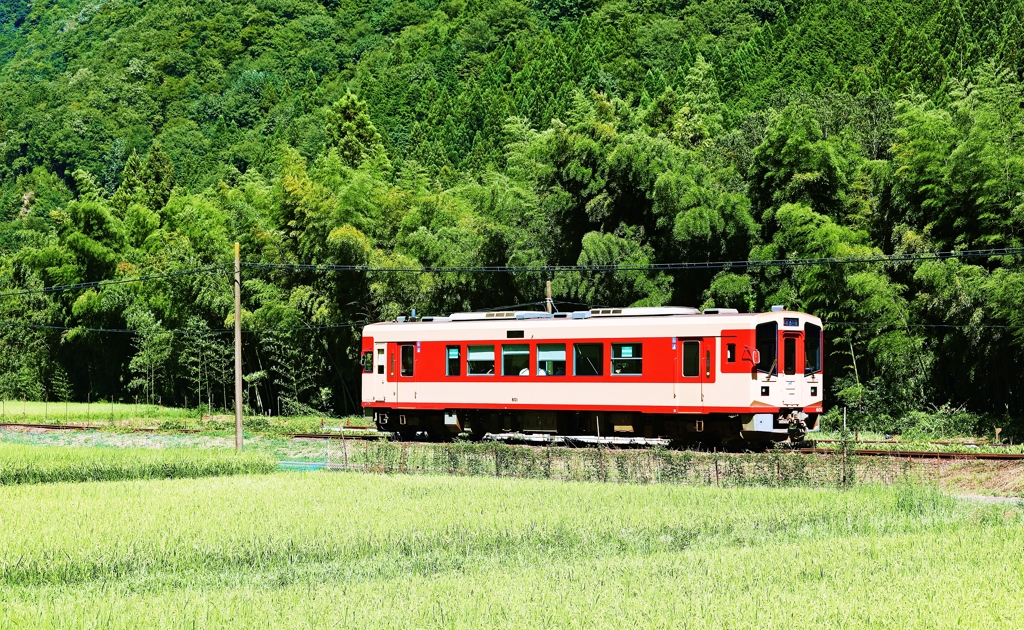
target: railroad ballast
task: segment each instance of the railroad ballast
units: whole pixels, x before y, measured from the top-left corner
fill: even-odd
[[[814,316],[777,307],[766,313],[740,313],[732,309],[697,309],[681,307],[607,308],[555,314],[536,311],[475,312],[371,324],[362,329],[362,405],[380,429],[408,438],[415,434],[443,440],[461,433],[478,440],[486,434],[518,433],[666,438],[682,443],[767,442],[800,436],[818,427],[824,389],[822,321]]]

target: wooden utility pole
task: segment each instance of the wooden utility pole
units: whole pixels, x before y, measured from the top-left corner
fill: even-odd
[[[553,313],[552,288],[552,284],[550,280],[546,281],[545,296],[545,308],[547,313]]]
[[[242,427],[242,366],[241,343],[241,310],[240,265],[240,244],[236,242],[234,248],[234,298],[235,308],[234,312],[235,370],[235,423],[236,427],[235,436],[236,450],[240,452],[243,446]]]

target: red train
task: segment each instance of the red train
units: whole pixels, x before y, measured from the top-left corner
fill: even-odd
[[[527,434],[665,439],[681,443],[766,442],[801,436],[818,426],[824,388],[822,321],[812,315],[775,308],[770,312],[744,314],[731,309],[662,307],[601,309],[555,314],[530,311],[456,313],[450,316],[370,324],[363,329],[362,404],[380,429],[408,437],[418,432],[438,440],[461,434],[477,440],[487,434]]]

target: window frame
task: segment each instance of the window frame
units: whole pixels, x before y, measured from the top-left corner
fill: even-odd
[[[573,377],[598,378],[603,377],[604,357],[604,352],[605,344],[602,342],[580,342],[578,343],[573,343]],[[580,361],[579,360],[582,355],[577,351],[581,346],[595,347],[599,349],[599,354],[596,365],[587,357],[589,365],[597,370],[597,374],[579,374],[578,369]]]
[[[609,374],[614,377],[638,377],[643,375],[643,342],[611,342],[610,363],[610,369]],[[623,362],[627,362],[626,365],[633,364],[639,367],[637,372],[615,372],[616,361]],[[620,350],[626,346],[630,346],[632,355],[635,350],[639,349],[638,356],[624,357],[616,357],[616,348]]]
[[[758,373],[768,374],[774,376],[778,374],[779,327],[777,321],[769,321],[760,323],[755,326],[755,348],[760,355],[760,361],[756,364],[755,368]],[[768,340],[768,334],[760,335],[757,334],[762,327],[772,327],[771,339],[772,347],[772,352],[762,352],[761,343],[761,339]]]
[[[373,372],[373,364],[374,354],[373,350],[368,350],[363,352],[362,359],[362,373],[366,374]]]
[[[531,355],[530,344],[526,343],[516,343],[514,344],[501,344],[501,354],[502,362],[501,375],[505,377],[527,377],[531,375],[530,364],[530,359]],[[526,355],[526,367],[512,373],[506,373],[506,358],[517,357]],[[521,350],[507,351],[510,348],[525,348],[525,352]],[[526,369],[528,374],[521,374],[522,369]]]
[[[804,375],[816,374],[822,372],[823,365],[823,328],[811,322],[805,322],[804,329]],[[815,340],[817,350],[813,369],[809,369],[809,365],[807,360],[809,347],[808,340],[812,338],[812,333]],[[816,329],[816,333],[812,332]]]
[[[462,358],[461,349],[461,345],[445,345],[445,375],[448,377],[461,377],[461,364]],[[456,356],[454,357],[455,364],[455,373],[452,373],[452,361],[453,357],[450,356],[450,351],[454,349],[456,352]]]
[[[475,345],[467,344],[466,361],[468,377],[482,377],[495,376],[495,364],[496,356],[494,350],[496,344],[481,344]],[[474,373],[471,368],[473,363],[476,362],[487,361],[485,360],[481,360],[473,361],[471,357],[474,348],[480,349],[483,348],[490,348],[491,358],[491,371],[488,373]]]
[[[563,377],[567,376],[568,356],[566,343],[536,343],[536,370],[534,374],[539,377],[545,378],[555,376],[559,376]],[[560,347],[562,355],[561,363],[563,364],[562,369],[562,375],[548,371],[546,367],[541,368],[541,357],[542,347],[547,347],[549,353],[552,346]],[[558,360],[544,361],[547,363],[558,363]],[[545,375],[540,373],[543,368]]]
[[[700,339],[682,339],[681,342],[681,370],[680,374],[682,378],[691,379],[701,379],[701,347],[704,341]],[[687,374],[687,347],[691,345],[696,346],[694,363],[696,370],[694,374]]]
[[[415,344],[399,344],[399,375],[404,378],[413,378],[415,374],[415,361],[416,349]],[[406,374],[405,357],[406,359],[406,350],[410,350],[411,363],[408,374]]]
[[[783,374],[786,376],[792,376],[796,375],[797,361],[797,336],[789,335],[783,336]],[[791,350],[792,356],[789,355]]]
[[[737,343],[726,343],[726,363],[736,363],[736,355]]]

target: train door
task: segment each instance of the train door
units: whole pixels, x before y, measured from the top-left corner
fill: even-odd
[[[386,400],[385,396],[388,386],[388,381],[386,372],[387,366],[387,343],[374,343],[372,387],[372,398],[374,402],[382,402]]]
[[[398,344],[398,375],[396,385],[398,390],[396,396],[404,396],[407,401],[413,398],[408,394],[413,393],[413,389],[408,386],[414,380],[416,364],[416,353],[418,344]]]
[[[798,407],[802,405],[801,395],[804,369],[803,362],[804,357],[803,338],[803,332],[789,331],[780,332],[780,364],[779,377],[782,388],[782,395],[781,404],[787,407]]]
[[[676,381],[677,392],[676,403],[684,412],[697,413],[702,413],[704,396],[703,389],[705,378],[705,355],[708,351],[705,347],[705,340],[701,338],[678,338]]]

